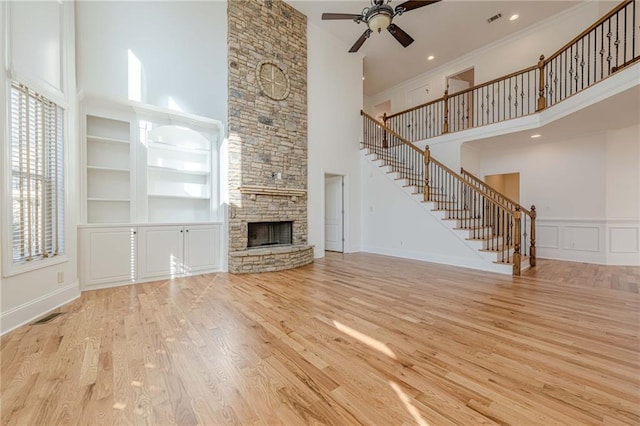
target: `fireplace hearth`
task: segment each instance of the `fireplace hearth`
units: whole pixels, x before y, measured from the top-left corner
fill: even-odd
[[[292,245],[292,237],[293,221],[281,221],[277,222],[248,222],[248,237],[247,248],[260,248]]]

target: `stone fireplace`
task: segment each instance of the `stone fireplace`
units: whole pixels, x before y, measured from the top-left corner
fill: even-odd
[[[313,248],[307,244],[307,53],[306,17],[281,0],[228,1],[228,70],[229,222],[229,271],[233,273],[263,272],[294,268],[313,262]],[[254,245],[255,223],[288,223],[290,238],[287,244],[282,243],[279,237],[258,246]],[[261,72],[266,63],[270,69],[268,73]],[[274,78],[274,70],[281,73],[278,80]],[[288,90],[280,90],[285,82]]]

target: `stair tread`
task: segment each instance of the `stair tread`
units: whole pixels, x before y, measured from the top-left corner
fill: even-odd
[[[466,240],[471,241],[488,241],[493,239],[504,238],[503,236],[497,235],[492,235],[490,236],[480,237],[466,238]]]
[[[491,248],[484,248],[478,249],[478,251],[483,252],[495,253],[499,253],[505,251],[513,250],[513,246],[512,245],[508,245],[503,247],[490,249]]]
[[[481,218],[443,218],[440,220],[457,220],[474,221],[479,221],[483,219]],[[437,211],[447,211],[445,210],[434,210]],[[432,211],[434,211],[433,209]]]
[[[463,230],[468,231],[484,229],[491,229],[491,227],[489,226],[478,226],[480,227],[474,227],[462,228],[458,227],[454,228],[451,229],[458,230]]]

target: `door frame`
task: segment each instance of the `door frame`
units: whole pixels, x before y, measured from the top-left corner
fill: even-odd
[[[341,217],[342,221],[342,253],[346,253],[348,245],[347,237],[348,233],[347,220],[349,212],[348,211],[348,206],[346,202],[348,199],[348,175],[340,173],[333,173],[323,170],[322,173],[322,201],[321,210],[322,208],[321,232],[322,252],[326,253],[326,177],[342,177],[342,213]]]

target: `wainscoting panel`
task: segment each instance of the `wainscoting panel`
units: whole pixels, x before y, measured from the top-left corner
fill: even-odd
[[[639,238],[638,237],[639,232],[637,227],[609,227],[610,253],[639,253],[638,242]]]
[[[600,264],[623,265],[640,265],[640,220],[634,219],[590,219],[538,218],[536,227],[537,237],[536,245],[538,249],[538,257]]]
[[[595,263],[607,265],[640,265],[640,219],[591,219],[537,218],[536,223],[536,245],[539,258],[567,260],[577,262]]]
[[[536,229],[536,244],[538,248],[546,248],[559,249],[559,227],[547,225],[537,224]]]
[[[618,265],[640,265],[640,224],[636,221],[614,221],[616,222],[607,224],[608,249],[607,254],[607,264]]]
[[[600,234],[601,228],[598,226],[565,226],[563,230],[564,231],[563,238],[564,243],[563,248],[566,250],[574,250],[596,252],[601,252],[600,243]]]

